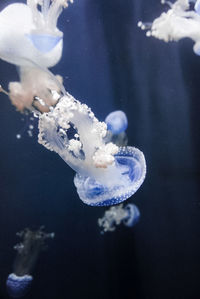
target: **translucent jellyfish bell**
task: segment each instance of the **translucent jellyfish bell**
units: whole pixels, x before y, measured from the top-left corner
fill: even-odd
[[[143,153],[139,150],[133,147],[119,147],[110,142],[106,143],[104,139],[107,132],[106,128],[106,124],[97,120],[91,110],[85,105],[76,100],[70,95],[67,92],[59,101],[55,107],[51,109],[49,113],[44,113],[39,116],[39,142],[49,149],[58,153],[64,160],[70,166],[76,171],[74,182],[81,200],[88,205],[97,206],[113,205],[124,201],[136,192],[143,182],[146,174],[146,163]]]
[[[50,67],[55,65],[60,59],[62,54],[63,41],[63,34],[57,27],[57,21],[63,7],[66,7],[69,0],[52,0],[52,4],[50,0],[27,0],[27,4],[19,3],[15,3],[7,6],[4,10],[0,12],[0,58],[14,64],[21,66],[30,66],[29,60],[30,61],[34,62],[43,67]],[[41,6],[41,10],[39,10],[38,6]]]
[[[62,56],[63,42],[63,33],[57,27],[57,20],[62,11],[63,7],[67,7],[69,2],[73,2],[73,0],[27,0],[27,4],[19,3],[10,4],[0,12],[0,58],[8,62],[19,66],[19,70],[20,82],[10,82],[8,87],[9,91],[8,95],[13,103],[20,112],[26,109],[32,110],[32,103],[35,96],[41,97],[46,105],[53,105],[56,103],[49,91],[50,90],[56,89],[56,84],[52,82],[51,78],[47,72],[45,74],[44,70],[57,64]],[[38,109],[42,111],[47,111],[43,106],[39,105]]]
[[[194,7],[195,11],[200,15],[200,0],[197,0]]]
[[[16,274],[12,273],[8,276],[6,283],[8,292],[11,298],[19,298],[24,296],[28,291],[32,282],[33,278],[31,275],[17,276]]]
[[[126,147],[124,148],[120,148],[117,154],[114,156],[115,160],[113,167],[108,172],[110,175],[110,177],[106,179],[110,181],[103,180],[103,183],[100,182],[91,177],[82,176],[77,173],[74,179],[74,182],[78,193],[83,202],[89,205],[98,206],[108,206],[112,205],[117,204],[124,201],[133,195],[139,188],[143,182],[145,177],[146,171],[146,166],[144,157],[142,152],[137,149],[133,147]],[[102,171],[103,176],[104,171]]]
[[[128,139],[125,130],[127,129],[128,123],[127,117],[125,113],[123,111],[117,110],[119,111],[114,111],[108,114],[106,118],[105,117],[105,122],[107,126],[107,131],[106,135],[104,139],[106,143],[111,142],[112,142],[118,146],[126,146],[128,143]]]
[[[130,227],[134,226],[139,220],[140,216],[140,212],[137,206],[133,204],[129,204],[125,206],[125,211],[126,209],[127,214],[126,218],[123,219],[123,222],[125,226]]]
[[[108,115],[105,120],[105,122],[107,125],[107,129],[111,131],[114,134],[119,134],[123,132],[127,129],[128,123],[128,121],[126,115],[123,111],[117,110],[119,111],[114,111],[109,114]]]
[[[14,264],[13,269],[13,273],[9,274],[6,283],[8,294],[13,298],[19,298],[24,296],[28,291],[30,287],[33,277],[30,273],[32,270],[38,258],[40,253],[45,247],[45,241],[50,238],[54,238],[54,233],[45,233],[43,230],[44,227],[40,227],[37,231],[32,231],[28,228],[16,234],[24,240],[13,247],[17,250],[17,255]]]

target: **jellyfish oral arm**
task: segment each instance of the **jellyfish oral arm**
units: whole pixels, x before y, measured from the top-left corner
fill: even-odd
[[[74,181],[79,196],[84,203],[91,205],[112,205],[124,201],[137,191],[143,182],[146,174],[146,165],[144,155],[138,149],[131,147],[124,147],[120,148],[111,142],[106,143],[104,139],[107,131],[106,123],[98,121],[89,107],[73,98],[70,94],[66,93],[59,101],[55,107],[50,109],[48,113],[41,114],[39,118],[39,143],[49,149],[59,154],[62,158],[71,168],[75,170],[76,174]]]
[[[63,159],[72,168],[81,175],[91,176],[98,180],[102,181],[102,173],[104,169],[106,169],[114,163],[114,156],[118,151],[118,147],[111,143],[105,144],[103,139],[106,134],[106,124],[98,121],[88,106],[84,104],[82,104],[67,93],[50,112],[40,115],[39,124],[39,142],[49,149],[58,153]],[[74,135],[69,138],[70,130],[74,130]]]
[[[199,12],[200,14],[200,8],[199,1],[196,1],[194,8],[195,9],[191,11],[189,3],[194,1],[182,0],[178,0],[173,4],[166,1],[162,1],[163,5],[164,3],[171,5],[168,11],[163,13],[151,23],[144,23],[140,21],[137,25],[143,30],[147,30],[146,35],[155,37],[166,42],[173,41],[177,41],[183,38],[190,38],[195,42],[193,49],[196,54],[200,56],[200,17]]]

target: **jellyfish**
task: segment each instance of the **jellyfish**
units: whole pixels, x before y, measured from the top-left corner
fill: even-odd
[[[20,82],[10,82],[9,87],[9,97],[18,110],[22,111],[26,108],[33,112],[39,119],[39,131],[38,142],[48,149],[59,154],[63,159],[76,173],[74,181],[80,199],[88,205],[97,206],[118,204],[133,195],[139,188],[143,182],[146,174],[146,163],[143,153],[135,147],[120,147],[104,140],[107,132],[107,125],[103,122],[99,122],[89,107],[75,99],[67,92],[62,84],[62,77],[53,75],[48,68],[58,63],[62,54],[62,40],[63,34],[57,27],[57,20],[63,8],[67,6],[73,0],[27,0],[27,4],[16,3],[7,6],[0,14],[0,58],[19,66]],[[126,126],[126,119],[121,112],[120,119],[123,131]],[[108,124],[115,121],[111,120]]]
[[[133,204],[128,204],[125,206],[122,204],[119,205],[113,206],[108,209],[105,213],[103,217],[98,219],[98,224],[99,226],[102,230],[102,232],[110,232],[115,231],[116,227],[122,223],[127,227],[131,227],[135,225],[139,220],[140,216],[140,214],[139,210],[137,206]]]
[[[44,227],[42,226],[37,231],[33,231],[27,228],[22,231],[17,233],[17,236],[23,239],[22,242],[14,246],[14,249],[17,250],[17,255],[14,264],[13,269],[13,273],[9,274],[6,283],[8,294],[13,298],[19,298],[25,295],[28,291],[30,287],[31,283],[34,277],[30,274],[38,258],[40,253],[45,247],[45,243],[48,238],[53,239],[55,234],[53,233],[44,233]]]
[[[80,199],[85,203],[92,206],[104,206],[117,204],[127,199],[137,191],[145,179],[146,173],[146,162],[143,154],[139,149],[130,146],[124,147],[119,147],[111,142],[106,143],[104,139],[107,132],[107,127],[106,123],[98,121],[94,114],[88,106],[79,102],[66,92],[59,100],[55,107],[50,107],[50,111],[39,115],[39,133],[38,142],[48,149],[57,153],[76,173],[74,181]]]
[[[147,30],[146,35],[155,37],[166,42],[173,41],[177,41],[183,38],[191,38],[194,42],[193,50],[196,55],[200,55],[200,29],[199,31],[200,25],[200,1],[190,0],[177,0],[174,4],[168,1],[162,0],[161,3],[165,5],[165,3],[169,5],[169,10],[163,13],[151,23],[144,23],[140,21],[137,25],[143,30]],[[190,3],[195,3],[195,5],[190,5]]]
[[[20,82],[10,82],[8,87],[9,91],[8,94],[12,102],[20,112],[26,109],[31,110],[33,101],[36,96],[42,98],[45,103],[49,105],[54,105],[57,101],[49,90],[59,90],[58,83],[57,85],[48,73],[41,70],[51,67],[57,64],[62,56],[63,42],[63,33],[57,27],[57,20],[64,7],[67,7],[69,2],[73,3],[73,0],[27,0],[27,4],[19,3],[10,4],[3,9],[0,13],[0,58],[8,62],[16,65],[19,69]],[[35,104],[40,111],[45,111],[46,107],[35,100]],[[62,82],[62,78],[57,75],[57,81]]]
[[[105,122],[107,126],[107,133],[104,140],[105,140],[106,143],[111,142],[112,142],[118,146],[126,146],[128,142],[127,136],[125,132],[128,126],[128,122],[126,114],[122,111],[120,110],[116,110],[118,111],[114,111],[107,115]]]
[[[105,122],[107,125],[107,129],[111,131],[114,134],[119,134],[123,132],[127,129],[128,123],[128,121],[126,115],[123,111],[117,110],[119,111],[114,111],[109,114],[108,115],[105,120]]]

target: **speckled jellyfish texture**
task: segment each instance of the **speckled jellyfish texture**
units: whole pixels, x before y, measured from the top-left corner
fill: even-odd
[[[19,298],[24,296],[28,291],[31,285],[33,278],[30,274],[32,270],[36,263],[40,253],[45,247],[45,241],[50,238],[54,238],[54,233],[46,233],[43,231],[44,227],[40,227],[37,231],[32,231],[27,228],[22,231],[17,233],[17,237],[18,236],[23,239],[22,242],[14,246],[14,248],[17,252],[16,258],[13,267],[13,273],[9,274],[6,283],[8,293],[10,297],[15,298]]]
[[[140,214],[139,210],[136,205],[132,204],[129,204],[125,205],[121,204],[113,207],[111,207],[107,210],[105,212],[103,217],[98,219],[98,224],[99,226],[102,230],[102,232],[111,232],[115,231],[116,227],[122,223],[127,227],[131,227],[135,225],[139,220],[140,216]]]
[[[164,12],[157,18],[151,23],[144,23],[140,21],[137,25],[143,30],[147,30],[146,35],[155,37],[166,42],[173,41],[177,41],[183,38],[191,38],[194,42],[193,50],[195,54],[200,55],[200,29],[199,31],[200,25],[200,1],[190,0],[178,0],[172,4],[171,2],[162,0],[161,3],[163,4],[167,4],[169,7],[168,11]]]

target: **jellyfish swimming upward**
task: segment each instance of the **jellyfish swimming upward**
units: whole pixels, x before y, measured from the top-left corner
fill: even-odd
[[[106,123],[98,121],[94,114],[88,106],[81,103],[66,92],[62,84],[62,77],[53,75],[48,68],[58,63],[62,55],[63,39],[63,34],[57,27],[57,20],[63,8],[68,6],[68,0],[28,0],[26,4],[13,4],[6,7],[0,14],[0,57],[5,60],[20,67],[20,82],[10,82],[9,87],[9,96],[13,104],[21,111],[28,109],[36,114],[39,120],[39,133],[38,142],[48,149],[57,153],[76,173],[74,181],[80,199],[88,205],[99,206],[117,204],[125,200],[135,193],[143,182],[146,174],[146,163],[143,153],[136,148],[132,147],[119,146],[105,140],[107,129]],[[127,128],[126,117],[120,113],[122,129],[119,133]],[[116,121],[110,116],[107,120],[108,127]]]
[[[173,3],[169,1],[162,0],[161,3],[163,4],[167,4],[169,7],[168,11],[163,13],[151,23],[144,23],[140,21],[137,25],[143,30],[147,30],[146,35],[155,37],[166,42],[173,41],[177,41],[183,38],[191,38],[194,42],[193,50],[195,54],[200,55],[200,0],[178,0]]]

